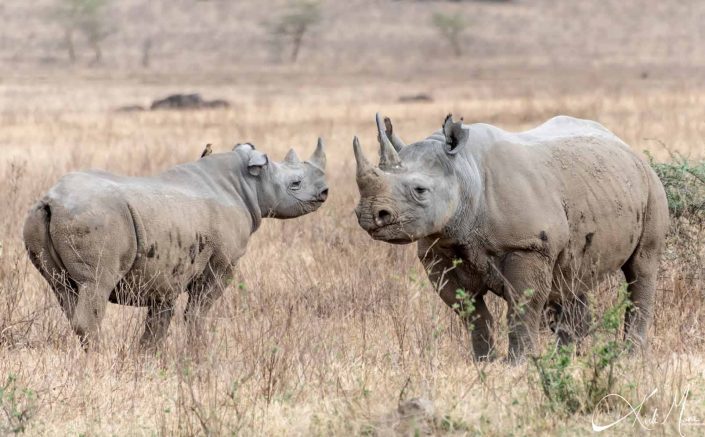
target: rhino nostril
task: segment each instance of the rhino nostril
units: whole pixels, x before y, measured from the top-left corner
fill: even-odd
[[[318,197],[320,201],[324,201],[323,202],[327,199],[328,195],[328,187],[320,192]]]
[[[383,209],[378,211],[376,217],[375,221],[378,226],[383,226],[388,224],[391,222],[392,216],[390,212],[386,210]]]

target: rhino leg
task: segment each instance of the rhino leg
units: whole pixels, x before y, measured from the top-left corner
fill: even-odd
[[[424,249],[419,243],[419,258],[424,265],[429,279],[444,302],[458,314],[470,331],[474,357],[477,361],[491,361],[494,357],[493,318],[484,301],[485,288],[476,284],[464,284],[461,280],[454,267],[453,260],[438,254],[434,254],[432,250]],[[463,309],[464,302],[458,299],[458,290],[470,290],[468,294],[473,298],[474,311],[468,314]],[[478,294],[471,291],[479,289],[484,290]]]
[[[71,320],[76,306],[78,293],[76,284],[68,278],[67,272],[60,267],[41,247],[36,250],[29,249],[29,257],[32,263],[42,275],[50,286],[68,320]]]
[[[484,296],[476,296],[475,311],[471,321],[473,329],[471,335],[473,349],[474,355],[477,360],[492,360],[494,357],[494,340],[492,332],[493,328],[493,319],[491,314],[488,309],[484,300]]]
[[[632,343],[643,351],[647,350],[647,333],[652,316],[658,269],[658,256],[645,256],[638,250],[622,268],[628,283],[628,297],[631,303],[625,314],[625,323],[624,336],[626,340]]]
[[[231,276],[232,269],[229,267],[225,267],[221,270],[211,261],[207,265],[205,270],[201,276],[195,279],[188,287],[188,300],[185,312],[185,316],[188,332],[188,337],[190,342],[200,341],[204,338],[202,334],[201,317],[206,315],[216,300],[221,297],[224,290]]]
[[[572,295],[564,296],[562,302],[558,303],[552,303],[551,306],[554,313],[554,323],[550,323],[550,327],[557,337],[557,348],[570,345],[575,341],[579,341],[584,338],[588,334],[592,321],[592,315],[588,303],[586,295],[582,293],[576,296]]]
[[[68,273],[63,266],[55,250],[49,234],[49,221],[50,215],[48,206],[44,204],[39,204],[30,211],[24,225],[23,236],[30,260],[45,279],[52,289],[67,319],[72,319],[77,300],[77,284],[68,277]]]
[[[73,312],[68,314],[71,326],[79,338],[84,349],[88,349],[91,343],[98,339],[99,330],[111,293],[130,268],[134,259],[134,239],[120,238],[133,232],[119,217],[108,216],[112,222],[97,225],[88,232],[88,226],[76,219],[62,219],[62,210],[56,207],[54,215],[59,218],[51,222],[51,235],[55,250],[66,269],[68,277],[76,284],[78,293]]]
[[[537,253],[529,252],[514,252],[505,256],[502,262],[502,272],[505,282],[503,295],[508,304],[507,314],[509,334],[509,353],[508,360],[513,363],[517,363],[523,360],[528,353],[534,350],[537,344],[539,327],[550,290],[551,264],[545,256]]]
[[[92,343],[97,342],[99,338],[100,325],[104,317],[110,293],[111,293],[118,281],[113,279],[111,274],[81,283],[78,287],[78,297],[73,315],[70,319],[70,323],[74,331],[78,336],[84,350],[88,350]]]
[[[152,350],[156,348],[167,332],[172,318],[174,306],[174,301],[153,300],[148,306],[147,316],[145,322],[145,329],[140,341],[140,347],[144,350]]]

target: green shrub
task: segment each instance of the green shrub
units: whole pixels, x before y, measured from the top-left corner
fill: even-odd
[[[439,12],[433,14],[431,22],[441,37],[447,41],[451,47],[455,56],[459,58],[462,54],[462,43],[461,41],[462,35],[468,27],[468,23],[463,16],[456,14],[446,14]]]
[[[700,222],[705,218],[705,160],[691,161],[680,154],[672,154],[672,162],[662,163],[657,163],[651,154],[646,151],[650,164],[657,174],[665,188],[670,213],[672,217],[677,218],[683,217],[696,220]]]
[[[620,327],[626,311],[630,304],[627,298],[626,284],[620,288],[620,296],[617,303],[606,311],[601,320],[591,327],[592,346],[586,354],[580,356],[576,355],[574,346],[557,348],[551,346],[542,354],[531,359],[538,376],[542,391],[546,398],[546,406],[552,411],[560,414],[591,413],[606,395],[613,393],[616,379],[615,372],[619,366],[619,358],[626,352],[627,344],[620,341]]]
[[[30,421],[33,418],[36,411],[36,393],[32,390],[28,388],[20,388],[14,375],[10,374],[6,379],[5,383],[0,387],[0,408],[4,416],[4,420],[0,420],[0,434],[4,435],[11,433],[17,434],[25,432]]]

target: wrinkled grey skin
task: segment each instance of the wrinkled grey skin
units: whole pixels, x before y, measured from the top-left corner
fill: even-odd
[[[325,156],[321,139],[310,161],[301,162],[291,150],[283,163],[273,162],[250,144],[237,145],[231,152],[208,155],[194,162],[178,165],[154,177],[125,177],[99,171],[75,172],[65,176],[30,210],[24,226],[24,241],[32,262],[50,284],[73,329],[85,347],[96,336],[108,302],[148,307],[145,331],[140,343],[145,347],[154,347],[167,332],[176,299],[185,290],[188,294],[186,317],[192,339],[198,335],[198,314],[205,314],[231,279],[234,266],[245,251],[250,235],[257,230],[263,217],[292,218],[316,211],[327,198],[328,189],[324,178]]]
[[[644,348],[651,318],[658,264],[668,224],[668,210],[663,186],[648,164],[632,152],[627,145],[597,122],[559,116],[532,130],[512,134],[486,124],[461,125],[448,116],[441,130],[422,141],[406,146],[393,132],[388,118],[383,126],[379,114],[380,166],[374,169],[363,155],[357,137],[354,141],[360,202],[356,210],[360,226],[375,239],[398,244],[418,242],[418,255],[443,300],[474,326],[471,335],[475,358],[484,359],[493,357],[492,317],[483,299],[488,290],[500,296],[508,303],[509,360],[517,362],[535,347],[543,311],[553,314],[552,327],[561,345],[586,335],[591,322],[585,294],[608,274],[622,269],[629,284],[628,293],[633,305],[626,314],[625,338]],[[474,298],[475,311],[468,317],[456,292],[460,288]]]

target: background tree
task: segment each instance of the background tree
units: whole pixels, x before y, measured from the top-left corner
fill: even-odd
[[[457,58],[462,55],[462,46],[461,41],[462,35],[467,28],[467,23],[464,17],[460,15],[454,14],[453,15],[437,12],[432,15],[432,24],[443,38],[450,44],[454,54]]]
[[[101,63],[103,59],[101,45],[106,38],[112,33],[106,15],[106,9],[109,0],[59,0],[59,3],[56,14],[64,29],[64,33],[65,43],[70,61],[75,63],[76,59],[75,42],[74,38],[76,33],[81,33],[86,39],[94,53],[94,62]]]
[[[278,46],[283,43],[291,46],[290,58],[291,62],[295,62],[298,58],[305,36],[311,28],[321,21],[321,7],[319,2],[314,0],[296,0],[290,4],[288,10],[280,17],[275,22],[266,24],[270,33],[273,37],[275,42]]]

